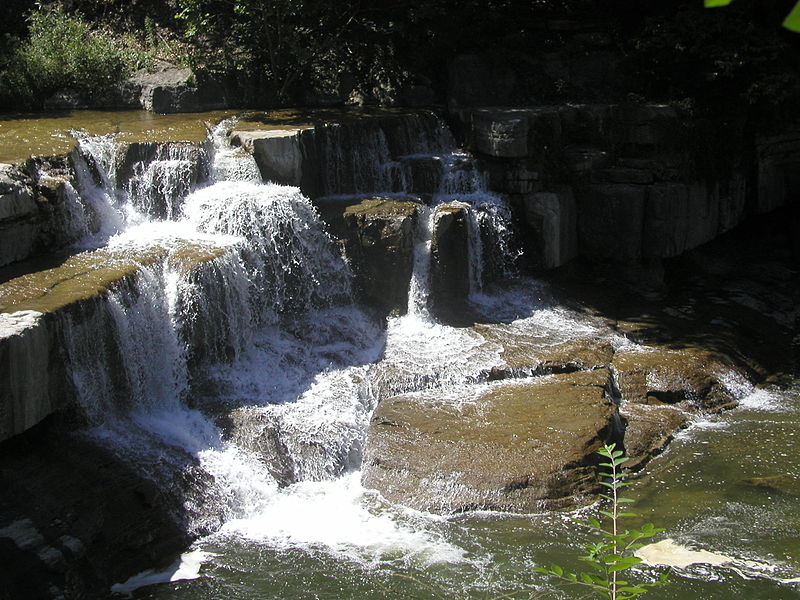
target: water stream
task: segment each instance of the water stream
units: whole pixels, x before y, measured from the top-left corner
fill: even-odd
[[[202,472],[199,495],[187,495],[180,519],[200,538],[172,570],[145,574],[113,589],[137,598],[179,599],[328,598],[414,598],[581,597],[554,587],[531,570],[536,564],[572,562],[588,538],[565,514],[513,515],[478,513],[441,517],[392,505],[361,485],[360,470],[368,418],[379,399],[399,393],[434,393],[441,401],[462,402],[491,385],[484,374],[504,364],[500,347],[473,329],[439,324],[430,312],[430,244],[438,210],[456,207],[467,213],[470,293],[473,311],[502,324],[508,334],[547,338],[595,339],[606,335],[613,344],[630,343],[599,328],[594,320],[557,305],[543,284],[522,280],[496,287],[490,280],[513,275],[515,254],[509,211],[501,199],[487,191],[481,173],[441,126],[404,134],[416,143],[400,161],[392,160],[385,137],[372,131],[358,142],[368,150],[353,156],[328,157],[327,194],[383,192],[405,197],[416,193],[407,164],[432,163],[442,175],[420,208],[407,314],[378,321],[353,300],[350,272],[310,201],[295,188],[263,183],[251,156],[226,146],[225,121],[212,132],[201,164],[179,145],[138,166],[124,185],[117,184],[114,138],[81,137],[78,186],[85,213],[94,220],[82,245],[135,250],[165,248],[164,257],[141,269],[133,284],[118,287],[100,309],[102,325],[91,326],[75,314],[65,323],[66,357],[93,435],[166,486],[180,485],[181,473]],[[800,575],[800,528],[796,497],[763,490],[737,490],[735,482],[775,471],[800,477],[799,391],[756,390],[740,383],[741,409],[694,423],[653,465],[632,490],[644,518],[663,526],[677,540],[728,554],[740,562],[720,567],[694,567],[673,575],[674,585],[649,594],[657,599],[747,597],[777,599],[798,597],[798,586],[779,581]],[[191,271],[181,266],[199,255],[206,257]],[[356,135],[331,126],[328,136]],[[648,579],[655,571],[642,567],[640,577]],[[102,177],[90,176],[92,161]]]

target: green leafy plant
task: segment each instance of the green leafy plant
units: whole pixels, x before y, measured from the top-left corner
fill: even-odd
[[[796,32],[800,32],[800,1],[795,4],[795,5],[785,19],[782,24],[785,28]],[[732,0],[704,0],[704,6],[707,8],[723,7],[731,4]]]
[[[600,482],[608,491],[600,496],[611,505],[605,510],[599,510],[600,514],[608,519],[608,527],[604,527],[600,520],[591,517],[584,521],[576,520],[580,525],[588,527],[599,535],[600,541],[585,546],[586,554],[579,558],[593,569],[589,572],[571,572],[558,565],[547,567],[537,567],[535,571],[573,585],[582,586],[602,598],[613,600],[626,600],[644,594],[652,588],[667,584],[667,573],[662,573],[658,581],[650,583],[632,583],[622,578],[624,573],[642,561],[633,552],[642,546],[640,541],[654,536],[664,530],[648,523],[637,529],[621,529],[619,521],[623,518],[636,516],[631,512],[622,511],[622,506],[633,501],[618,494],[621,488],[630,485],[620,467],[627,459],[622,451],[615,449],[615,444],[607,444],[597,452],[609,461],[599,464],[607,469],[607,480]]]
[[[110,88],[121,81],[135,69],[143,65],[144,53],[134,45],[123,45],[121,37],[110,32],[94,28],[79,15],[67,13],[61,5],[47,6],[38,4],[28,18],[29,28],[28,36],[18,47],[0,73],[0,101],[4,93],[19,105],[37,105],[56,91],[74,90],[89,99],[106,94]]]

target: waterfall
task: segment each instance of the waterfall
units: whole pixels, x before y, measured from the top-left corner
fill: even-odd
[[[410,196],[419,206],[407,315],[378,321],[353,300],[352,274],[312,203],[296,188],[262,182],[254,157],[226,141],[236,122],[228,120],[209,130],[209,140],[201,150],[180,144],[126,144],[113,137],[79,136],[72,162],[87,235],[82,244],[140,264],[110,290],[78,303],[62,316],[63,353],[74,395],[85,413],[90,433],[161,485],[177,487],[189,479],[197,489],[180,494],[186,530],[266,541],[279,547],[311,547],[372,560],[388,551],[460,561],[464,553],[421,525],[387,514],[373,495],[361,487],[359,475],[370,416],[378,401],[390,395],[436,390],[450,398],[466,386],[480,384],[501,361],[501,349],[472,329],[448,327],[435,320],[430,276],[436,221],[448,211],[463,211],[469,268],[469,292],[475,296],[498,270],[488,263],[511,248],[510,213],[501,199],[487,191],[485,177],[471,157],[458,151],[448,130],[433,115],[317,128],[316,144],[325,194]]]
[[[170,220],[176,219],[180,215],[181,202],[197,182],[199,175],[198,159],[194,154],[194,147],[190,144],[158,145],[155,155],[152,160],[145,162],[138,162],[133,165],[131,174],[125,185],[125,190],[129,196],[131,204],[139,211],[150,216]]]

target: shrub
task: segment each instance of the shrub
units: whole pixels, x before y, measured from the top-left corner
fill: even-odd
[[[589,572],[571,572],[558,565],[535,568],[536,572],[558,579],[568,584],[582,587],[602,598],[610,600],[627,600],[645,593],[651,588],[667,584],[667,573],[662,573],[660,579],[652,583],[633,583],[622,579],[624,573],[642,561],[632,553],[643,545],[639,542],[665,530],[646,523],[639,529],[622,529],[619,522],[621,518],[636,516],[632,513],[622,510],[622,505],[633,501],[619,495],[619,491],[630,484],[625,481],[626,474],[620,470],[620,465],[627,460],[622,451],[615,449],[615,444],[607,444],[597,452],[608,461],[599,465],[606,468],[608,480],[600,482],[608,491],[600,496],[609,504],[608,510],[600,510],[600,514],[608,519],[609,524],[606,528],[598,519],[590,518],[585,522],[578,521],[579,525],[587,526],[599,535],[599,541],[585,546],[586,554],[579,558],[593,570]]]
[[[135,69],[144,65],[145,53],[131,45],[126,45],[110,33],[93,29],[78,15],[69,14],[60,6],[46,8],[39,5],[29,18],[29,36],[10,57],[0,77],[0,83],[6,95],[4,105],[15,104],[20,108],[40,105],[47,98],[57,91],[75,90],[88,102],[108,92],[109,88],[120,82]]]

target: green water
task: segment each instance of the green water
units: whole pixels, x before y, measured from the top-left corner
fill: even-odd
[[[239,127],[246,130],[289,129],[321,123],[389,114],[402,114],[402,110],[360,108],[338,109],[286,109],[263,112],[217,111],[194,113],[158,114],[142,110],[86,110],[28,114],[0,113],[0,163],[9,163],[24,160],[33,155],[48,155],[67,154],[74,146],[74,140],[70,132],[76,130],[92,135],[119,134],[120,140],[129,142],[144,141],[162,142],[173,141],[201,142],[207,138],[206,123],[215,124],[225,118],[240,115]]]
[[[787,391],[758,391],[735,410],[700,422],[680,434],[665,453],[653,461],[629,492],[642,519],[666,528],[665,536],[692,547],[725,554],[738,561],[725,566],[694,565],[684,570],[671,570],[671,585],[653,590],[645,597],[659,600],[720,599],[779,600],[800,598],[800,584],[779,583],[800,574],[800,387]],[[584,543],[593,540],[588,533],[572,524],[567,514],[507,516],[492,514],[466,514],[445,519],[431,517],[388,506],[369,494],[363,500],[372,512],[383,512],[410,527],[422,530],[441,547],[460,555],[447,560],[430,554],[404,551],[375,553],[359,548],[285,545],[247,541],[237,536],[210,538],[197,546],[216,555],[204,564],[197,579],[155,585],[137,590],[133,597],[164,600],[390,598],[522,598],[575,599],[588,597],[578,591],[556,588],[531,570],[535,565],[555,562],[578,570],[581,564],[575,559]],[[746,478],[785,475],[783,490],[748,484]],[[650,581],[660,569],[647,567],[634,571],[631,580]]]

